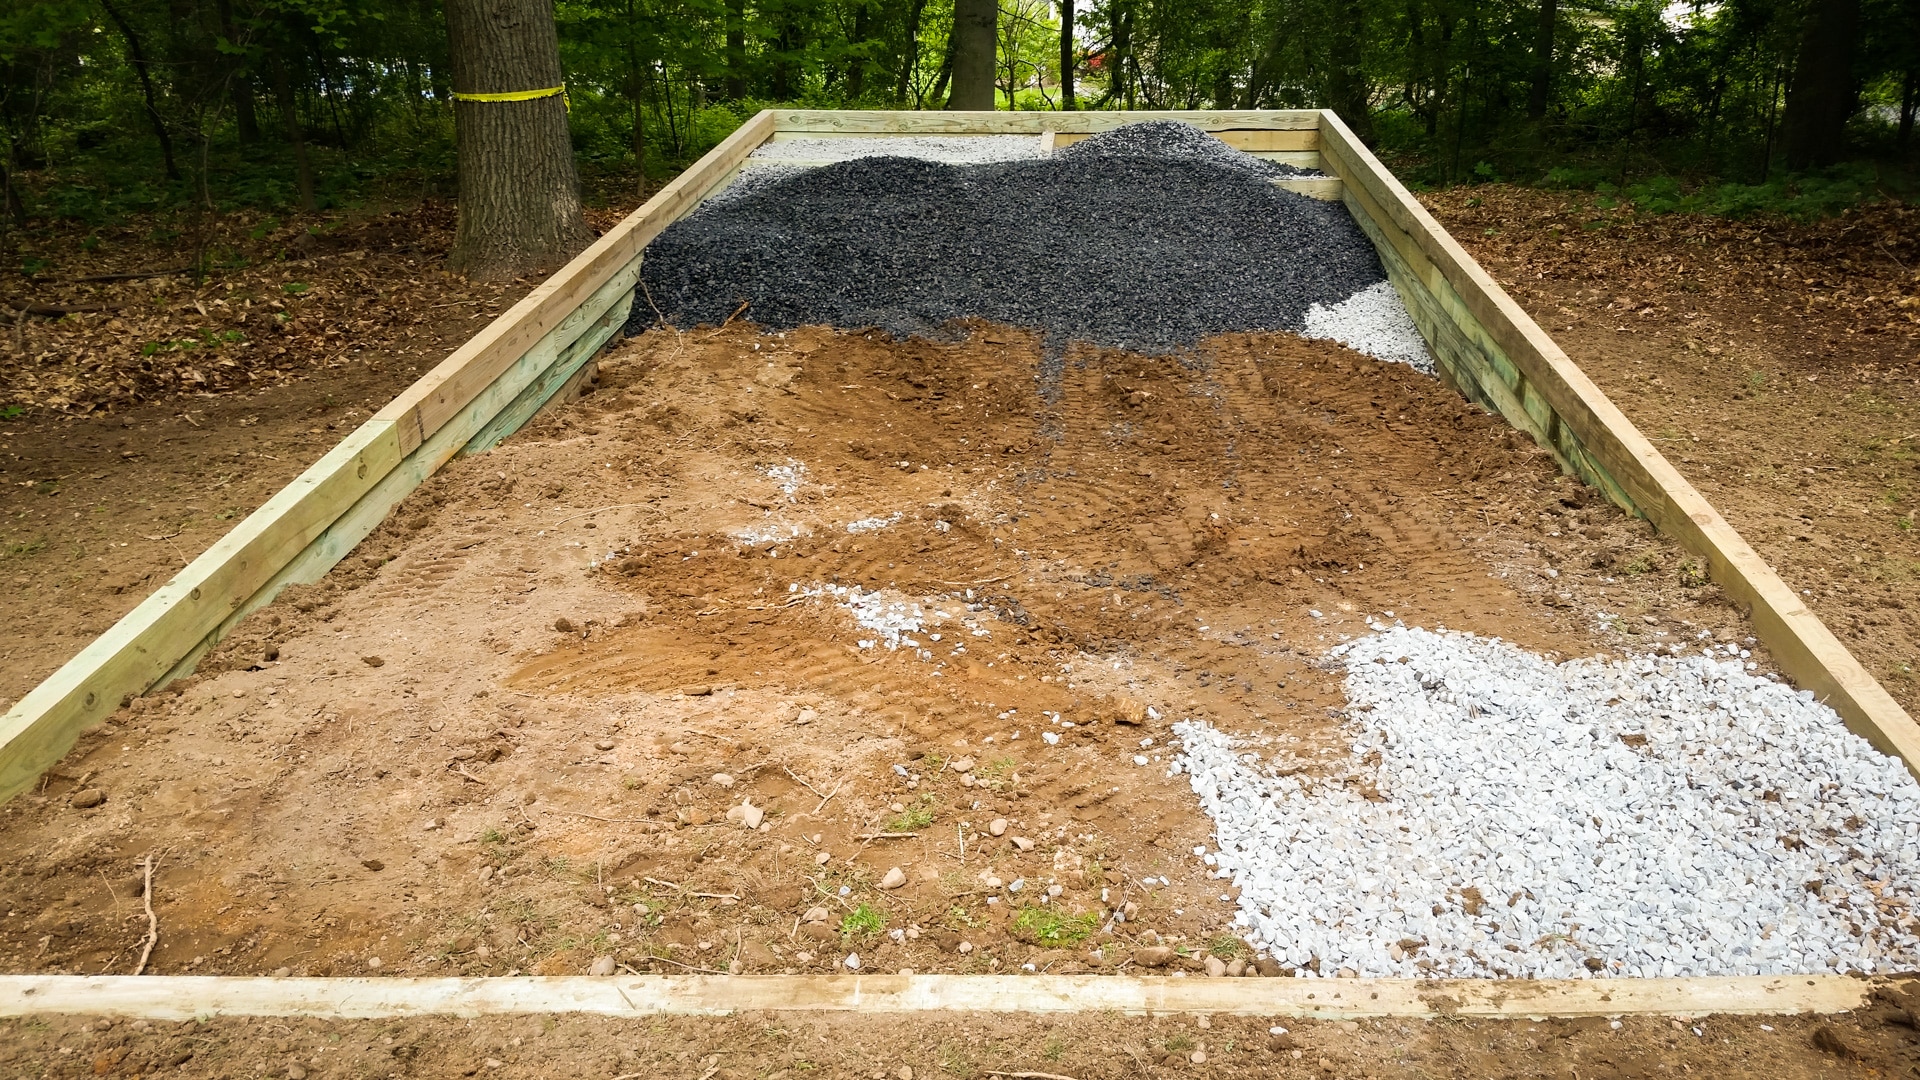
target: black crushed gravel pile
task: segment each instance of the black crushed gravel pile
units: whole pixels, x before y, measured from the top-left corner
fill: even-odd
[[[1335,304],[1385,277],[1376,253],[1342,206],[1280,190],[1244,163],[1224,163],[1177,131],[1141,131],[1187,126],[1142,124],[1088,138],[1047,159],[964,166],[893,157],[868,158],[815,168],[705,208],[670,226],[647,248],[641,276],[647,291],[627,329],[636,334],[654,322],[653,306],[674,325],[721,324],[747,301],[742,318],[774,330],[816,324],[938,338],[952,321],[973,317],[1041,330],[1055,356],[1074,341],[1151,353],[1178,352],[1221,332],[1298,331],[1310,305]],[[1196,136],[1236,157],[1254,160],[1189,127]]]
[[[1319,176],[1318,172],[1256,157],[1233,148],[1194,125],[1171,121],[1154,121],[1123,126],[1057,149],[1056,155],[1071,158],[1151,157],[1180,158],[1238,168],[1263,177],[1298,176]]]

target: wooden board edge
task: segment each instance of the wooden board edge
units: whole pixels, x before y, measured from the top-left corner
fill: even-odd
[[[81,732],[117,709],[126,697],[144,692],[173,667],[177,658],[223,621],[350,505],[400,463],[398,436],[391,421],[370,420],[348,436],[11,707],[0,721],[0,803],[24,789],[69,750]]]
[[[1322,157],[1382,229],[1401,232],[1436,280],[1459,299],[1455,322],[1467,319],[1506,355],[1555,420],[1565,425],[1578,445],[1654,525],[1707,562],[1709,574],[1736,602],[1750,611],[1758,637],[1771,649],[1783,672],[1838,712],[1849,728],[1920,776],[1920,727],[1709,502],[1492,279],[1330,111],[1324,114]],[[1566,465],[1570,458],[1547,430],[1543,445]]]
[[[1553,1017],[1837,1014],[1860,1008],[1880,981],[1837,975],[1575,980],[1219,979],[1084,975],[587,976],[447,978],[313,978],[0,975],[0,1017],[74,1015],[172,1021],[212,1016],[375,1018],[583,1013],[608,1016],[719,1015],[749,1011],[856,1011],[875,1014],[947,1013],[1202,1013],[1308,1019],[1423,1018],[1543,1019]]]
[[[774,120],[780,132],[979,135],[984,134],[1036,134],[1048,130],[1064,133],[1092,133],[1127,124],[1155,120],[1184,121],[1215,130],[1318,131],[1320,114],[1314,110],[1022,111],[777,110]]]

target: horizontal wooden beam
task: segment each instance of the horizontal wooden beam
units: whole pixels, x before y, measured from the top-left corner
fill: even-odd
[[[1469,1017],[1490,1018],[1832,1014],[1860,1008],[1876,984],[1871,980],[1840,976],[1555,980],[1293,979],[987,975],[677,976],[425,978],[306,978],[0,975],[0,1016],[81,1015],[175,1021],[210,1016],[372,1018],[578,1013],[624,1016],[843,1011],[879,1014],[970,1012],[1166,1014],[1195,1013],[1322,1019]]]
[[[1035,134],[1049,130],[1064,133],[1092,133],[1150,120],[1173,120],[1192,123],[1212,132],[1243,129],[1317,131],[1319,126],[1317,110],[1076,111],[1072,112],[867,111],[777,110],[772,114],[777,137],[804,137],[801,132],[820,137],[836,134],[940,135]]]
[[[1603,473],[1611,485],[1609,496],[1631,507],[1706,562],[1709,574],[1736,603],[1749,611],[1756,633],[1786,675],[1835,709],[1851,729],[1920,776],[1920,727],[1759,555],[1500,286],[1472,258],[1333,113],[1327,111],[1322,128],[1322,155],[1328,169],[1346,181],[1348,199],[1387,263],[1416,318],[1442,357],[1465,361],[1452,375],[1476,384],[1460,388],[1495,409],[1555,455],[1563,467],[1592,479]]]

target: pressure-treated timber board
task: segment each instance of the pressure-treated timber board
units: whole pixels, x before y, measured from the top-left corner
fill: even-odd
[[[1087,1013],[1104,1011],[1127,1015],[1201,1013],[1342,1020],[1375,1017],[1545,1018],[1582,1016],[1839,1013],[1861,1007],[1876,983],[1844,976],[1573,980],[1217,979],[1119,976],[924,975],[403,978],[273,978],[166,976],[22,976],[0,976],[0,1016],[89,1015],[171,1021],[218,1015],[383,1018],[431,1015],[474,1017],[497,1014],[585,1013],[609,1016],[722,1015],[750,1011],[851,1011],[893,1014],[952,1012]]]
[[[1630,506],[1707,562],[1710,574],[1735,601],[1749,610],[1756,631],[1787,675],[1835,709],[1851,729],[1920,774],[1920,728],[1732,527],[1374,157],[1331,112],[1322,126],[1322,154],[1328,168],[1346,181],[1348,204],[1388,261],[1402,264],[1395,282],[1424,331],[1445,321],[1435,347],[1449,359],[1467,361],[1453,371],[1456,381],[1469,372],[1476,386],[1461,388],[1533,436],[1570,470],[1597,482],[1609,496]]]
[[[1319,113],[1313,110],[1260,111],[1163,111],[979,112],[960,111],[918,112],[777,110],[772,114],[779,137],[821,137],[833,134],[940,135],[1036,134],[1049,129],[1061,133],[1091,133],[1149,120],[1174,120],[1192,123],[1212,132],[1245,129],[1265,131],[1294,131],[1318,133]]]

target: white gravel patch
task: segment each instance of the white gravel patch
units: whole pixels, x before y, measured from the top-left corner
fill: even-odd
[[[1383,280],[1330,307],[1316,304],[1307,310],[1301,336],[1313,339],[1330,339],[1382,360],[1404,363],[1428,375],[1435,374],[1435,363],[1426,343],[1391,283]]]
[[[907,157],[958,165],[989,163],[1038,158],[1040,143],[1038,135],[989,135],[982,136],[940,137],[931,136],[865,137],[831,139],[800,139],[765,143],[751,153],[750,158],[761,161],[801,161],[810,163],[835,162],[882,156]]]
[[[1549,661],[1496,638],[1376,626],[1381,631],[1332,650],[1346,666],[1352,741],[1350,757],[1316,780],[1284,749],[1263,762],[1249,745],[1196,720],[1174,725],[1185,748],[1176,763],[1215,822],[1218,849],[1204,860],[1241,889],[1235,920],[1255,946],[1297,968],[1371,976],[1650,977],[1849,972],[1912,968],[1920,958],[1911,907],[1920,879],[1920,787],[1897,760],[1880,755],[1809,694],[1742,670],[1740,658],[1702,655]]]
[[[846,531],[851,534],[858,534],[882,530],[902,520],[903,515],[900,511],[887,516],[873,516],[856,520],[846,525]]]
[[[822,584],[803,587],[795,581],[788,586],[789,596],[827,599],[849,613],[858,627],[873,635],[856,640],[859,649],[909,650],[921,660],[937,665],[933,674],[940,675],[947,660],[966,654],[968,640],[990,636],[990,631],[978,614],[982,604],[945,597],[918,599],[888,588],[868,591],[856,587]]]

